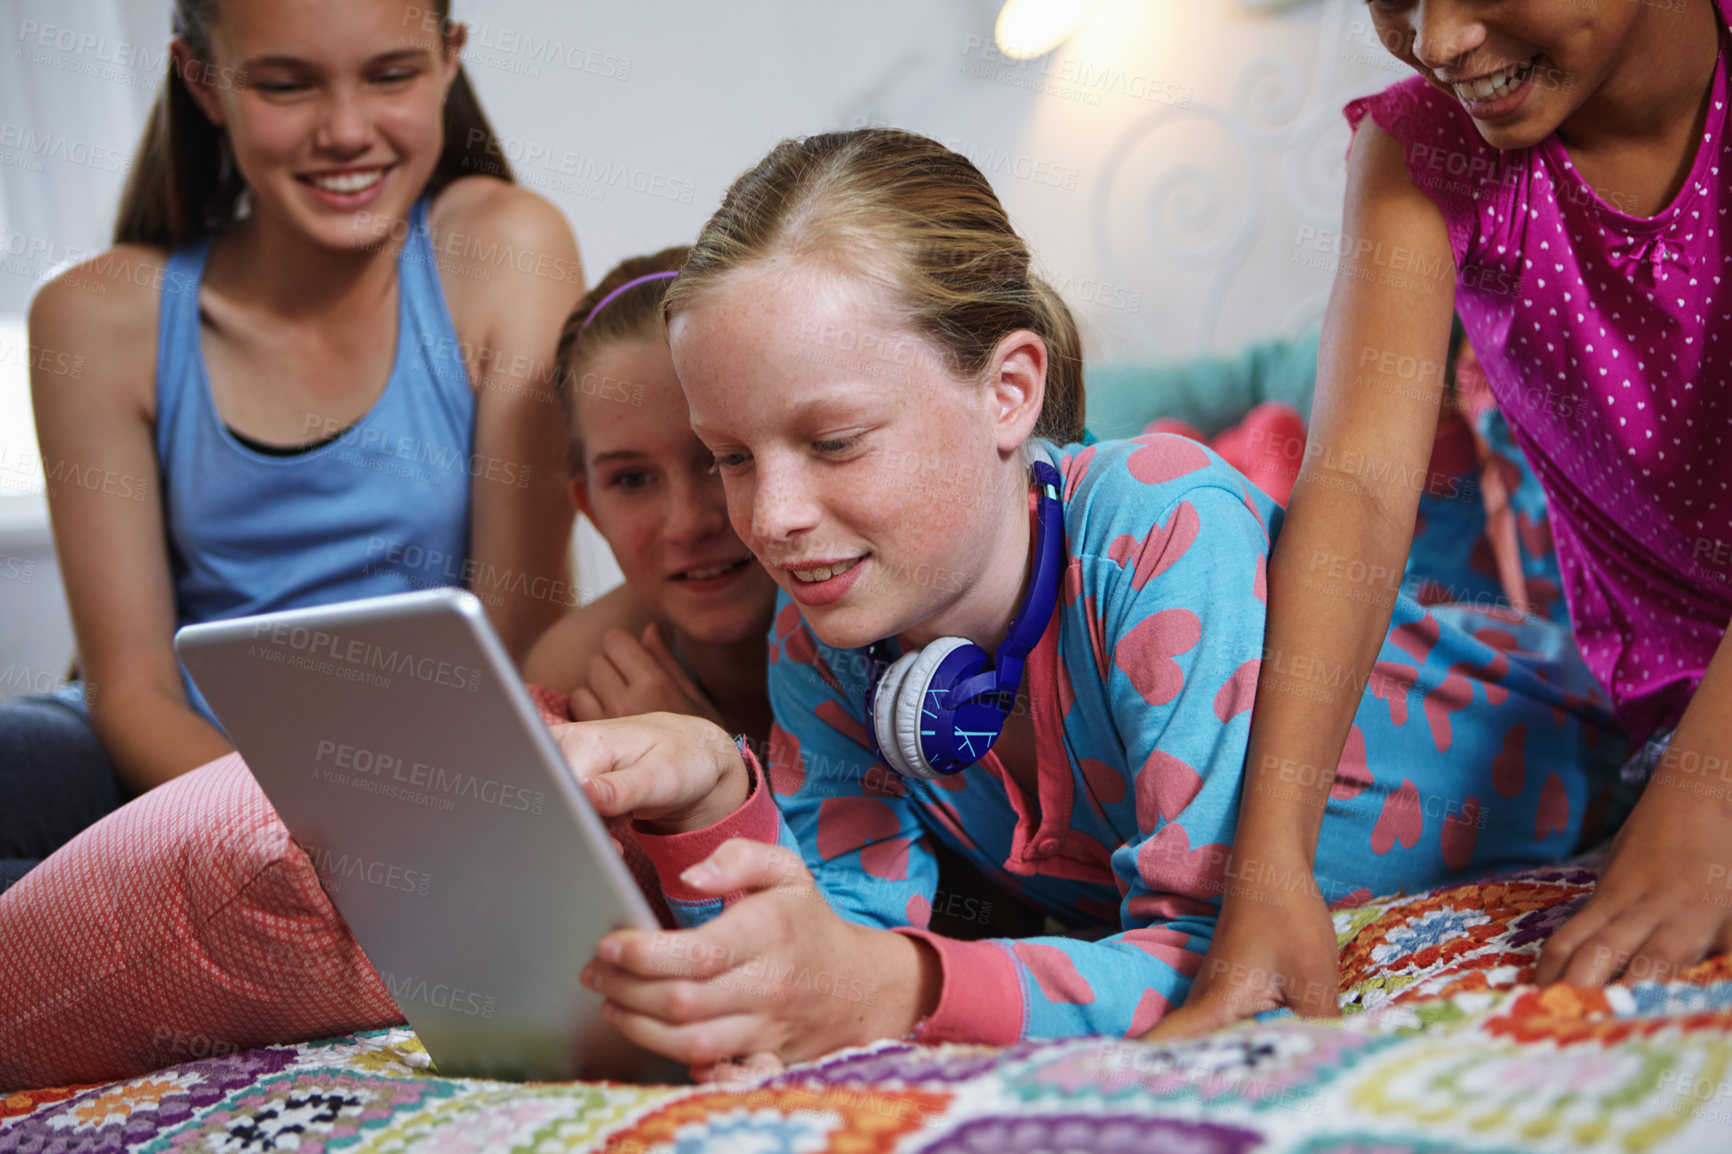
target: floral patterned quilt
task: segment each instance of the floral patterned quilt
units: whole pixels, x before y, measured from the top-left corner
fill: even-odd
[[[1541,941],[1587,896],[1595,874],[1589,860],[1341,910],[1334,916],[1343,958],[1343,1019],[1337,1024],[1281,1020],[1247,1023],[1202,1040],[1159,1046],[1097,1038],[996,1049],[890,1043],[836,1054],[742,1087],[515,1084],[438,1077],[410,1030],[400,1029],[208,1057],[124,1082],[28,1091],[0,1099],[0,1151],[415,1151],[798,1152],[952,1151],[974,1154],[1074,1151],[1307,1154],[1580,1151],[1732,1151],[1732,961],[1707,962],[1671,982],[1589,991],[1523,985]]]

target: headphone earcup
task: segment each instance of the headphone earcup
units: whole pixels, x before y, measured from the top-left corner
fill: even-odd
[[[918,776],[903,756],[898,738],[896,717],[901,687],[920,652],[913,651],[902,656],[888,666],[879,678],[873,694],[870,715],[879,754],[890,768],[901,776]]]
[[[913,660],[906,673],[898,682],[894,706],[894,744],[907,768],[895,767],[906,776],[922,780],[932,780],[941,775],[928,758],[922,737],[923,711],[931,680],[945,659],[959,649],[976,647],[964,638],[942,637],[901,661]]]

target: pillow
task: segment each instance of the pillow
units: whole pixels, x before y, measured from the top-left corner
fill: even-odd
[[[260,1046],[314,1039],[404,1023],[391,995],[322,889],[309,858],[295,843],[238,754],[230,754],[151,791],[87,829],[0,895],[0,1092],[131,1077],[169,1065]],[[623,819],[608,824],[641,888],[664,925],[672,926],[651,864]],[[565,697],[532,685],[529,694],[548,723],[570,720]]]
[[[230,754],[151,791],[90,827],[0,895],[0,1092],[75,1082],[107,1081],[214,1054],[399,1024],[403,1019],[383,983],[327,898],[306,855],[295,845],[238,754]]]

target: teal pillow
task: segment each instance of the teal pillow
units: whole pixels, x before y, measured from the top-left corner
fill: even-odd
[[[1291,404],[1308,422],[1315,385],[1320,332],[1312,330],[1295,337],[1260,342],[1231,357],[1209,356],[1156,364],[1120,363],[1085,368],[1087,428],[1100,439],[1111,440],[1134,436],[1156,418],[1169,417],[1187,422],[1209,437],[1238,422],[1256,405],[1270,400]]]

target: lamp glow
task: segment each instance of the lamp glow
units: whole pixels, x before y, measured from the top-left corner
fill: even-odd
[[[1001,53],[1012,59],[1029,59],[1043,55],[1061,44],[1080,28],[1093,5],[1093,0],[1006,0],[998,16],[995,27],[995,41]]]

